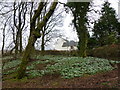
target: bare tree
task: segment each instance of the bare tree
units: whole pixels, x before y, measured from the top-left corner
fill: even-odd
[[[1,31],[2,29],[2,37],[3,37],[1,41],[2,45],[2,57],[3,55],[5,52],[4,53],[5,49],[4,51],[5,47],[6,38],[8,34],[9,33],[6,33],[8,30],[7,26],[8,28],[8,23],[11,17],[11,13],[13,10],[11,7],[11,3],[9,4],[5,2],[1,3],[0,4],[0,22],[1,26],[0,27],[2,27]]]
[[[19,49],[20,54],[22,51],[22,30],[24,29],[25,25],[26,17],[27,7],[27,3],[25,2],[19,2],[21,3],[17,2],[19,3],[14,2],[13,8],[14,6],[14,12],[13,16],[14,18],[13,17],[14,22],[14,26],[15,26],[17,31],[15,43],[15,52],[17,55]]]
[[[47,43],[51,41],[52,39],[53,38],[57,35],[58,37],[57,31],[58,32],[58,30],[56,30],[55,26],[56,27],[62,26],[62,22],[61,24],[63,17],[61,13],[64,12],[62,11],[64,10],[59,8],[60,5],[58,5],[58,8],[57,6],[53,15],[52,15],[44,27],[42,28],[41,33],[42,34],[41,39],[41,51],[44,51],[45,49],[45,45],[46,47]],[[38,23],[41,19],[42,21],[42,19],[45,15],[47,12],[47,7],[46,9],[47,5],[46,5],[43,10],[43,12],[38,19]],[[54,34],[55,33],[57,34],[54,36],[53,37]]]
[[[43,20],[38,23],[36,27],[36,21],[40,15],[46,3],[44,2],[40,2],[38,7],[33,16],[31,19],[30,26],[30,34],[28,43],[26,47],[23,55],[22,62],[20,65],[20,68],[18,70],[17,78],[20,79],[24,77],[27,65],[29,61],[29,57],[30,58],[32,53],[34,50],[34,45],[38,37],[39,39],[41,35],[40,33],[40,29],[41,31],[42,29],[52,15],[53,14],[58,2],[54,2],[57,0],[55,0],[52,4],[46,15],[44,16]]]

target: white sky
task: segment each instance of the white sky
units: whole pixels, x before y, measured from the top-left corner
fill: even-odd
[[[63,24],[64,26],[63,27],[65,31],[65,34],[66,34],[69,40],[75,40],[75,41],[78,41],[78,39],[77,39],[77,33],[73,31],[73,28],[72,27],[70,27],[70,23],[71,23],[72,17],[70,14],[67,14],[64,21],[64,24]],[[118,14],[118,0],[108,0],[111,3],[111,7],[113,7],[116,10],[116,13]],[[95,5],[100,5],[103,4],[104,0],[94,0]],[[99,18],[99,15],[94,13],[93,15],[95,15],[93,16],[95,19]],[[96,7],[96,10],[100,10],[100,8],[99,7]],[[64,0],[62,0],[63,2]],[[95,16],[95,17],[94,16]]]
[[[77,34],[74,30],[73,32],[73,27],[71,26],[70,25],[71,22],[73,17],[72,18],[71,14],[66,14],[64,11],[65,15],[64,13],[65,18],[63,23],[63,27],[59,28],[62,29],[63,29],[64,34],[66,37],[66,39],[71,40],[78,41],[77,36]],[[111,3],[111,7],[113,7],[116,11],[117,15],[118,13],[118,0],[107,0]],[[104,0],[94,0],[95,5],[99,5],[103,4]],[[93,16],[96,16],[94,18],[96,19],[99,18],[99,15],[97,15],[94,13],[93,12]],[[2,33],[0,30],[0,42],[2,41],[2,35],[1,37]],[[66,2],[66,0],[58,0],[61,2]],[[0,49],[1,49],[2,45],[2,43],[0,43]],[[100,8],[98,7],[95,8],[98,10],[100,10]],[[97,17],[98,18],[96,18],[96,17]]]

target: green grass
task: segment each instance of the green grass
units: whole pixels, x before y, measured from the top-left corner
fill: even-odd
[[[110,62],[115,63],[120,63],[120,62],[116,61],[109,60],[109,61],[107,59],[103,59],[91,57],[82,58],[80,57],[70,57],[58,56],[48,55],[44,55],[46,56],[41,56],[33,57],[40,60],[34,61],[28,66],[27,67],[27,71],[26,73],[28,74],[29,78],[37,77],[38,76],[42,76],[46,74],[56,74],[56,73],[61,75],[63,77],[61,78],[71,79],[69,78],[80,77],[86,75],[96,74],[96,73],[108,71],[115,69],[108,63]],[[15,60],[10,62],[5,63],[5,66],[3,68],[4,70],[7,69],[14,67],[18,68],[17,66],[19,65],[21,61],[19,60]],[[35,68],[37,64],[47,64],[46,68],[43,70],[36,70],[36,68]],[[9,74],[14,72],[18,69],[14,69],[10,70],[2,73]],[[48,64],[51,62],[55,62],[55,64]]]

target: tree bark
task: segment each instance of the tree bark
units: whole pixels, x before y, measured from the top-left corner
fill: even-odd
[[[42,52],[45,51],[45,45],[44,40],[45,42],[44,36],[43,34],[42,38],[41,49]]]
[[[15,57],[16,57],[18,53],[18,49],[19,37],[19,30],[18,30],[16,35],[15,46]],[[17,23],[16,20],[15,16],[16,18],[16,11],[17,11],[16,7],[16,3],[15,1],[13,6],[14,10],[14,13],[13,18],[14,22],[14,26],[18,29],[18,27],[16,23]]]
[[[22,52],[22,30],[20,30],[20,55]]]
[[[5,41],[5,34],[6,22],[3,29],[3,39],[2,52],[2,57],[4,55],[4,51]]]
[[[24,77],[25,75],[26,68],[28,63],[29,63],[29,59],[31,56],[34,49],[34,45],[38,37],[39,39],[40,35],[41,37],[40,30],[42,30],[43,27],[47,22],[51,16],[54,12],[55,9],[57,5],[57,2],[53,2],[52,7],[51,5],[50,9],[46,15],[43,19],[44,20],[40,22],[38,26],[37,24],[37,29],[35,29],[35,24],[36,26],[35,22],[36,24],[36,19],[38,18],[41,13],[42,10],[44,6],[44,3],[42,2],[41,1],[38,7],[37,11],[34,15],[31,21],[30,26],[30,33],[29,40],[24,53],[23,55],[22,62],[20,65],[19,70],[18,68],[17,78],[20,79]]]
[[[14,7],[13,5],[14,9],[14,25],[16,28],[17,31],[16,38],[15,48],[16,46],[15,51],[16,56],[15,54],[16,57],[17,55],[19,50],[20,55],[22,52],[22,30],[24,29],[25,23],[26,18],[27,6],[26,2],[21,2],[17,4],[16,3],[15,1],[14,3]],[[15,7],[18,5],[18,8]],[[17,16],[16,14],[17,14],[19,15]],[[18,26],[17,24],[18,21]],[[15,12],[19,12],[17,13]]]
[[[80,43],[79,47],[80,45],[79,56],[82,57],[86,57],[87,56],[86,52],[87,48],[87,44],[88,40],[87,31],[85,27],[81,29],[80,38],[79,37],[80,42],[79,45]]]
[[[19,32],[17,31],[15,43],[15,58],[18,54],[18,45],[19,41],[18,43],[19,39],[18,41],[19,37]]]
[[[80,3],[75,3],[75,7],[74,5],[75,9],[76,10],[71,10],[73,14],[74,18],[73,22],[77,32],[79,41],[78,44],[78,56],[82,57],[86,57],[87,56],[86,52],[87,48],[88,36],[87,28],[85,24],[87,23],[87,19],[86,16],[88,9],[89,5],[89,1],[88,3],[82,3],[79,2]],[[83,4],[83,7],[85,8],[79,8],[82,7],[82,6],[79,6]]]
[[[34,44],[37,39],[38,38],[35,38],[32,34],[29,39],[28,44],[26,47],[25,51],[23,55],[22,62],[18,70],[17,78],[20,79],[24,77],[25,75],[26,68],[32,53],[33,51],[34,53]]]

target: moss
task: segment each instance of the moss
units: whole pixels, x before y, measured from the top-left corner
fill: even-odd
[[[31,36],[30,36],[28,44],[23,55],[22,61],[18,70],[18,73],[17,78],[20,79],[24,77],[25,75],[26,68],[29,61],[29,59],[33,53],[34,51],[34,44],[36,40],[36,39],[33,35]]]
[[[5,76],[5,79],[4,76],[2,80],[4,81],[9,80],[14,80],[17,74],[15,73],[11,73],[13,74],[9,74],[9,76]],[[7,78],[6,79],[6,77],[7,77]]]
[[[59,85],[59,83],[57,82],[53,82],[52,85],[55,86]]]
[[[9,81],[16,82],[28,82],[28,78],[26,77],[25,77],[21,79],[14,78],[8,79]]]
[[[40,31],[36,29],[36,31],[33,31],[33,35],[34,34],[36,38],[40,38],[41,36],[40,32],[38,32]]]
[[[104,82],[100,84],[106,86],[110,86],[108,84],[110,83],[108,82]]]
[[[76,27],[76,29],[78,36],[79,41],[78,44],[78,50],[79,48],[78,56],[82,57],[86,57],[87,56],[86,51],[87,47],[87,43],[88,33],[86,25],[87,21],[86,15],[87,15],[88,8],[90,3],[89,2],[87,3],[83,3],[85,4],[79,3],[75,4],[75,9],[73,12],[74,18],[73,22],[75,27]],[[74,5],[71,4],[72,7],[74,7]],[[77,18],[79,16],[82,18]],[[82,8],[82,6],[84,7],[86,8]],[[79,24],[76,23],[77,21],[78,23]]]
[[[17,78],[20,79],[24,77],[25,75],[26,68],[29,61],[29,59],[33,53],[34,49],[34,45],[37,39],[37,38],[41,36],[40,32],[39,34],[40,31],[47,22],[49,18],[50,18],[54,11],[57,5],[57,2],[54,2],[52,6],[51,7],[51,8],[48,12],[43,19],[43,21],[39,22],[36,29],[35,28],[35,24],[36,20],[39,16],[41,13],[43,6],[42,8],[43,3],[40,3],[36,13],[34,15],[31,21],[30,28],[30,35],[27,47],[26,47],[22,60],[22,62],[18,71]]]
[[[18,81],[23,82],[27,82],[28,80],[28,78],[26,77],[23,78]]]
[[[88,40],[87,36],[87,32],[84,28],[82,31],[81,29],[81,35],[80,33],[81,38],[80,36],[81,41],[79,47],[80,47],[79,56],[82,57],[86,57],[87,56],[86,52],[87,48],[87,42],[88,42],[87,38]]]

